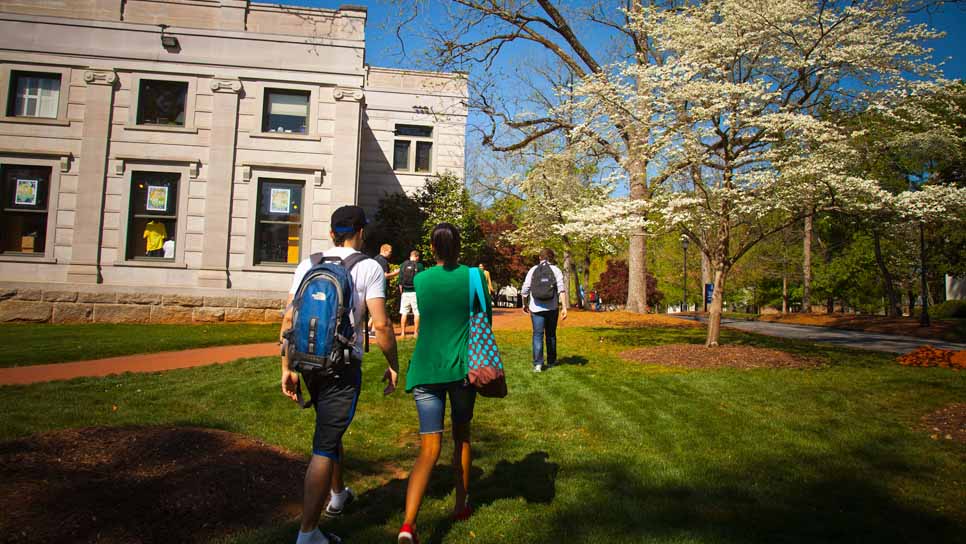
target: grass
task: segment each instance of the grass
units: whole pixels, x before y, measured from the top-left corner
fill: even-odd
[[[0,367],[11,367],[94,359],[142,353],[147,353],[224,345],[269,342],[277,339],[279,326],[275,324],[150,325],[122,324],[87,324],[71,325],[49,324],[40,325],[28,324],[2,324],[0,328]]]
[[[544,374],[529,373],[529,332],[497,332],[508,371],[510,394],[506,399],[479,399],[474,424],[475,471],[470,493],[478,511],[469,521],[453,525],[447,518],[453,497],[448,447],[444,450],[418,524],[423,543],[495,542],[679,543],[962,542],[966,531],[966,453],[961,444],[935,441],[915,428],[921,415],[966,397],[966,374],[944,369],[915,369],[898,366],[890,356],[822,347],[726,331],[723,340],[810,354],[828,363],[819,370],[683,371],[624,362],[616,354],[631,347],[676,342],[703,343],[702,329],[652,327],[621,330],[602,328],[562,329],[559,340],[562,365]],[[306,455],[311,441],[312,415],[298,410],[278,392],[277,358],[263,358],[194,369],[0,388],[0,440],[48,430],[95,425],[166,424],[198,425],[240,432]],[[346,438],[348,480],[361,496],[349,515],[326,526],[354,543],[392,542],[402,520],[405,480],[392,477],[400,469],[408,471],[416,454],[417,424],[413,401],[402,393],[384,399],[379,382],[384,359],[376,353],[367,356],[360,410]],[[297,525],[292,522],[225,539],[222,544],[293,543]],[[408,360],[413,343],[401,344],[401,361]]]

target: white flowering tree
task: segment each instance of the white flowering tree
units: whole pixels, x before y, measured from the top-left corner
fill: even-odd
[[[922,42],[941,36],[923,26],[910,24],[902,13],[913,4],[900,0],[871,0],[864,2],[818,2],[802,0],[716,0],[683,6],[673,11],[644,8],[632,14],[630,26],[661,46],[661,64],[624,64],[612,71],[635,83],[637,95],[621,94],[648,103],[634,108],[659,121],[665,132],[641,146],[650,153],[657,153],[674,187],[655,195],[647,209],[627,200],[610,203],[599,213],[590,209],[579,223],[593,223],[592,217],[612,214],[632,222],[649,220],[685,233],[711,261],[714,286],[706,345],[718,346],[723,295],[731,268],[756,244],[819,210],[838,209],[867,210],[882,206],[890,197],[872,177],[856,175],[851,167],[857,160],[847,127],[825,113],[832,111],[892,110],[912,93],[935,93],[938,74]],[[600,77],[587,77],[581,87],[591,92],[600,84]]]

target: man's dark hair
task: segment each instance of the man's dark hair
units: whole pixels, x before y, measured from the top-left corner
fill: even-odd
[[[545,248],[540,251],[539,255],[539,259],[543,261],[545,260],[552,263],[555,257],[553,250],[548,248]]]
[[[436,258],[447,263],[455,263],[459,257],[461,247],[461,243],[459,229],[455,226],[449,223],[444,222],[435,226],[431,235],[431,240]]]
[[[354,236],[359,231],[355,231],[351,232],[343,233],[333,232],[332,234],[334,246],[342,246],[346,241]]]

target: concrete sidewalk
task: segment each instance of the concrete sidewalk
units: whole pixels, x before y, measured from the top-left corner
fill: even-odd
[[[187,350],[124,356],[95,360],[4,368],[0,368],[0,385],[13,385],[72,379],[79,377],[98,377],[127,372],[152,372],[224,363],[244,358],[279,355],[280,349],[276,342],[268,343],[200,348]]]
[[[722,319],[722,325],[729,328],[770,336],[802,340],[851,348],[894,353],[907,353],[920,346],[927,345],[937,348],[958,351],[966,350],[966,344],[914,337],[840,329],[816,326]],[[706,319],[694,316],[673,316],[685,320],[705,322]]]

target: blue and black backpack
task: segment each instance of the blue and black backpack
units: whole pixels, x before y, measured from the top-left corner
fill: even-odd
[[[300,373],[311,390],[311,383],[323,378],[338,377],[346,367],[354,362],[352,351],[356,336],[351,320],[354,304],[354,287],[350,272],[353,267],[369,257],[361,253],[352,254],[344,260],[338,257],[327,257],[318,252],[310,257],[312,266],[301,282],[292,301],[292,326],[282,334],[285,339],[285,350],[289,363],[289,368]],[[311,401],[303,402],[299,388],[299,404],[304,408],[311,405]]]

